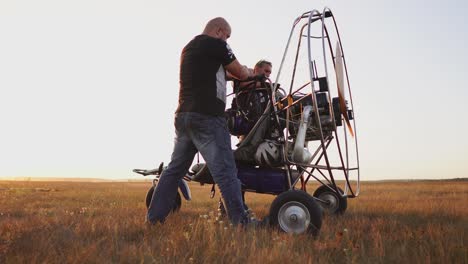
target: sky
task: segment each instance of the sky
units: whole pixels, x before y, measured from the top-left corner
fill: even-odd
[[[229,42],[240,63],[253,66],[262,57],[273,62],[273,80],[276,75],[294,18],[307,11],[329,7],[337,19],[349,72],[358,135],[361,175],[361,180],[402,179],[436,179],[468,177],[468,126],[465,108],[468,98],[468,22],[466,17],[468,2],[458,1],[373,1],[242,1],[229,2],[203,0],[195,1],[102,0],[60,1],[1,0],[0,5],[0,177],[73,177],[121,179],[139,177],[130,171],[135,168],[153,168],[163,161],[167,164],[172,150],[174,134],[173,119],[177,105],[180,50],[196,35],[200,34],[209,18],[224,16],[233,28]]]

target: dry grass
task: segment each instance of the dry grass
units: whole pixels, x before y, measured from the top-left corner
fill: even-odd
[[[145,207],[143,198],[150,183],[77,183],[43,182],[0,182],[0,263],[230,263],[444,263],[468,263],[467,235],[468,221],[468,181],[428,181],[424,182],[389,182],[363,183],[361,197],[349,201],[348,210],[343,217],[326,217],[319,238],[315,240],[306,235],[289,235],[271,229],[239,230],[216,220],[217,199],[208,199],[210,186],[191,185],[194,198],[191,202],[184,201],[180,212],[169,217],[167,223],[149,228],[144,225]],[[267,214],[273,196],[265,195],[247,194],[247,202],[260,218]]]

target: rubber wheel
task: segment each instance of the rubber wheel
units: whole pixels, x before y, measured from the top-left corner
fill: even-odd
[[[172,212],[176,212],[180,210],[182,202],[180,193],[178,192],[177,191],[176,199],[172,209]],[[146,195],[146,206],[148,209],[151,202],[154,191],[155,186],[152,186],[148,191]]]
[[[321,208],[311,195],[301,190],[289,190],[278,195],[273,201],[270,208],[269,220],[271,226],[276,227],[287,233],[292,233],[296,234],[309,233],[315,236],[317,236],[320,230],[322,223],[322,218],[323,216]]]
[[[325,203],[318,201],[319,205],[323,208],[325,213],[332,215],[341,215],[346,211],[347,207],[347,197],[340,196],[344,193],[342,189],[338,187],[337,188],[340,193],[339,195],[334,191],[329,189],[326,185],[322,185],[314,192],[313,196],[328,203]],[[332,185],[328,185],[329,187],[333,189]]]

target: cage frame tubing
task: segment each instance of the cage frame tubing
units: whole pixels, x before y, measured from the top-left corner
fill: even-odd
[[[320,161],[321,160],[323,155],[323,150],[322,152],[317,159],[314,165],[306,167],[311,168],[311,170],[308,178],[306,178],[306,184],[310,178],[315,169],[320,170],[317,166]],[[324,178],[330,183],[331,183],[329,179],[322,173],[321,173],[323,177]],[[328,147],[331,143],[332,139],[331,139],[327,142],[327,146],[325,147],[329,148]],[[313,178],[317,179],[316,177]],[[319,147],[318,150],[320,149]]]
[[[312,94],[313,108],[315,112],[315,116],[317,123],[319,131],[320,137],[320,141],[323,151],[323,157],[328,168],[329,175],[332,182],[338,194],[338,190],[334,178],[333,173],[330,167],[330,161],[328,157],[327,151],[325,147],[325,141],[323,133],[322,126],[318,109],[317,100],[315,92],[314,81],[314,75],[312,59],[311,40],[310,35],[311,37],[311,30],[312,16],[316,13],[321,16],[322,28],[322,48],[324,56],[325,63],[326,65],[325,50],[325,43],[324,36],[325,32],[324,29],[324,25],[325,15],[320,13],[318,10],[314,9],[310,13],[308,17],[307,42],[308,59],[309,69],[309,73],[311,82],[310,87],[311,85]],[[325,68],[326,77],[328,81],[328,73],[326,67]]]
[[[289,89],[289,94],[292,94],[292,91],[294,83],[297,66],[298,59],[299,57],[300,47],[301,45],[303,32],[305,28],[308,24],[306,22],[301,28],[299,35],[299,36],[296,53],[293,70],[291,78],[290,88]],[[304,87],[307,86],[306,84]]]
[[[307,34],[308,42],[309,68],[309,72],[311,75],[311,80],[313,80],[313,71],[311,71],[311,62],[312,64],[311,56],[310,41],[311,37],[310,32],[310,24],[318,20],[316,18],[313,22],[311,18],[316,16],[321,17],[322,25],[322,47],[324,55],[324,60],[326,64],[326,59],[324,43],[324,30],[325,24],[324,22],[326,10],[330,11],[333,20],[340,44],[340,48],[342,52],[348,87],[348,91],[350,95],[351,108],[354,110],[350,88],[349,77],[346,62],[337,24],[332,12],[329,8],[325,8],[323,14],[320,14],[316,9],[305,13],[294,21],[282,59],[273,89],[275,91],[289,47],[295,27],[303,18],[309,18],[308,23],[303,26],[303,28],[308,25],[308,36]],[[358,180],[357,192],[354,196],[358,196],[360,185],[359,154],[358,153],[356,132],[355,132],[356,155],[357,160]],[[327,167],[333,183],[336,189],[336,184],[333,177],[326,150],[323,151],[326,158]],[[321,127],[321,121],[317,116],[319,116],[317,109],[313,109],[315,110],[321,136],[321,145],[323,150],[324,139]],[[345,176],[350,169],[342,164]],[[306,170],[305,170],[309,175],[308,180],[311,176],[320,182],[317,178]],[[289,116],[287,112],[286,126],[289,127]],[[290,162],[285,153],[285,160],[292,165],[297,163]],[[317,108],[316,103],[316,98],[312,92],[313,101],[315,102],[315,108]],[[354,118],[353,120],[353,126],[355,131],[356,131],[356,123]],[[348,177],[345,177],[348,186],[351,188]],[[288,141],[286,138],[285,143],[285,147],[287,150]],[[328,71],[325,66],[326,76],[328,81]],[[313,92],[314,90],[313,81],[310,82]],[[290,181],[291,177],[289,174],[288,180]],[[329,36],[327,32],[327,38],[329,41]],[[289,184],[290,188],[294,187]],[[288,165],[288,173],[290,169]],[[289,134],[288,129],[286,134]],[[274,104],[272,107],[276,108]],[[309,166],[313,168],[315,166]],[[331,53],[333,53],[331,48]],[[308,85],[307,83],[304,87]],[[291,85],[290,89],[292,89]]]
[[[304,170],[303,173],[307,173],[308,174],[307,179],[313,178],[317,181],[323,185],[327,185],[329,184],[332,185],[331,181],[327,178],[323,176],[325,175],[322,173],[321,172],[323,179],[325,179],[327,183],[328,181],[328,184],[326,183],[319,178],[312,174],[314,173],[311,170],[310,172],[306,170]],[[305,186],[307,183],[307,181],[305,181]],[[300,166],[301,168],[303,167],[301,166]]]
[[[309,35],[310,37],[310,24],[314,22],[320,20],[317,18],[325,18],[317,10],[313,10],[302,14],[304,15],[297,18],[296,19],[291,30],[290,37],[289,36],[287,47],[289,47],[289,44],[292,38],[292,34],[294,31],[296,25],[304,18],[310,17],[309,19],[315,16],[315,20],[312,22],[310,21],[302,26],[301,33],[300,31],[299,37],[302,38],[302,32],[305,27],[308,26]],[[286,110],[286,134],[287,136],[285,142],[285,148],[287,151],[289,143],[287,139],[289,136],[289,125],[290,106],[288,105],[285,110]],[[310,84],[312,87],[312,94],[314,94],[313,79],[312,77],[309,82],[302,86],[299,90],[303,89]],[[287,155],[284,155],[285,161],[289,164],[295,165],[299,163],[294,162],[288,159]],[[300,45],[298,45],[298,49],[296,53],[296,58],[294,70],[296,68]],[[312,101],[313,100],[315,106],[314,108],[314,112],[318,112],[316,104],[317,106],[316,100],[313,95]],[[308,38],[308,43],[309,45],[308,54],[310,58],[310,38]],[[284,62],[286,55],[287,51],[285,51],[282,62],[280,68]],[[321,132],[322,134],[320,120],[318,120],[320,133]],[[289,94],[292,94],[292,87],[291,85]],[[305,98],[311,94],[301,97],[301,100]],[[309,72],[312,73],[313,75],[313,70],[310,72],[311,69],[309,65]],[[295,70],[293,73],[293,79],[295,74]],[[309,63],[310,65],[310,60],[309,58]],[[303,163],[299,165],[304,165]],[[298,41],[301,43],[301,40]],[[323,140],[323,134],[322,137]]]
[[[346,180],[345,190],[344,193],[348,193],[347,192],[348,187],[353,195],[354,195],[353,191],[349,185],[349,176],[348,172],[349,164],[349,160],[347,138],[346,128],[343,124],[344,130],[343,130],[345,141],[346,163],[345,167],[345,162],[343,158],[343,152],[342,154],[341,146],[338,134],[338,128],[335,123],[335,128],[334,133],[335,135],[337,148],[341,164],[343,168],[344,176]],[[333,51],[333,47],[329,35],[327,27],[324,22],[323,27],[325,31],[327,36],[327,42],[332,60],[333,66],[335,69],[335,79],[336,77],[336,56]],[[326,71],[328,71],[328,66],[325,59],[326,55],[324,51],[324,58]],[[330,111],[332,116],[332,120],[335,120],[334,111]],[[329,98],[329,101],[331,101],[330,94],[328,94]],[[341,44],[339,41],[339,45],[341,49]],[[328,72],[327,74],[327,83],[328,81]],[[341,115],[340,113],[340,118],[342,118]]]
[[[313,167],[315,166],[320,162],[322,155],[323,154],[321,154],[314,165],[310,165],[294,164],[289,164],[291,165],[295,165],[300,167],[304,169],[305,170],[301,173],[307,172],[309,175],[304,181],[306,185],[310,177],[310,175],[315,169],[319,169],[317,167]],[[326,145],[327,149],[331,143],[332,139],[329,139]],[[321,148],[318,148],[314,154],[314,158],[318,153]],[[330,180],[324,175],[323,174],[323,178],[330,182]],[[293,185],[293,186],[297,184],[298,180],[300,177],[297,178]],[[309,173],[307,170],[307,168],[312,168],[312,171]],[[314,178],[318,180],[317,181],[321,182],[315,176]],[[322,151],[323,153],[323,150]]]
[[[277,91],[276,90],[283,66],[287,55],[293,34],[297,24],[301,21],[303,17],[307,15],[310,12],[306,12],[301,15],[302,16],[297,17],[293,23],[283,55],[278,71],[275,82],[272,88],[272,96],[274,96],[274,91]],[[283,134],[283,138],[285,142],[284,144],[283,155],[284,160],[288,161],[287,155],[288,143],[287,137],[289,134],[288,130],[289,126],[288,122],[289,120],[288,112],[286,112],[287,116],[286,117],[287,122],[286,123],[286,135]],[[291,181],[292,176],[290,172],[290,166],[288,163],[283,166],[287,169],[287,173],[288,189],[291,189],[295,186],[293,186]],[[276,119],[279,124],[279,120],[276,111],[276,105],[270,105],[272,106],[275,113]]]
[[[275,113],[275,119],[279,125],[279,118],[277,114],[277,108],[275,103],[272,98],[275,96],[275,92],[277,88],[278,82],[287,54],[292,37],[297,24],[304,18],[308,17],[313,16],[313,12],[312,11],[308,12],[304,12],[301,16],[296,18],[293,24],[286,46],[280,65],[276,79],[274,85],[272,85],[271,104]],[[287,162],[284,166],[287,171],[288,188],[291,189],[293,188],[295,184],[292,184],[292,175],[290,165],[288,161],[287,153],[288,145],[288,141],[287,139],[289,135],[289,109],[286,112],[287,117],[286,120],[286,135],[282,134],[284,141],[284,147],[283,151],[284,159]],[[297,60],[300,44],[300,40],[296,57],[296,66],[297,64]],[[317,12],[319,17],[321,17],[321,14]],[[304,28],[307,24],[303,26]],[[289,88],[292,89],[292,86]],[[290,93],[291,95],[291,90]]]
[[[347,186],[349,186],[352,196],[357,197],[360,192],[360,175],[359,156],[359,152],[357,136],[356,121],[354,117],[353,119],[354,139],[356,159],[357,165],[357,174],[356,192],[354,193],[351,187],[348,176],[346,179]],[[335,17],[332,15],[331,17],[334,25],[340,46],[340,48],[342,55],[345,73],[347,82],[347,86],[350,99],[351,108],[354,116],[354,108],[350,83],[346,59],[341,39],[341,37]],[[325,7],[323,12],[329,11],[333,14],[329,8]]]
[[[352,189],[349,179],[349,147],[347,141],[347,137],[346,128],[344,128],[346,159],[346,167],[343,158],[343,154],[341,150],[341,146],[337,130],[335,125],[335,134],[341,163],[346,182],[345,189],[345,195],[347,192],[348,187],[352,197],[357,196],[359,191],[360,176],[357,141],[357,138],[355,138],[356,147],[355,148],[356,153],[358,176],[357,185],[357,193],[355,194]],[[328,72],[326,51],[325,46],[325,32],[332,59],[335,57],[330,38],[325,22],[325,12],[329,11],[334,22],[335,29],[339,40],[339,47],[342,52],[342,57],[345,62],[344,55],[344,54],[340,36],[336,21],[330,9],[326,7],[323,12],[321,17],[322,27],[322,42],[323,56],[327,81],[329,77]],[[311,57],[310,38],[311,40],[310,32],[311,18],[316,10],[312,10],[309,16],[308,31],[307,39],[308,37],[309,72],[311,73],[311,82],[313,79],[313,62]],[[339,193],[331,170],[326,150],[324,150],[324,155],[328,170],[336,192]],[[318,121],[321,138],[321,144],[323,149],[323,132],[321,128],[321,123],[317,107],[314,106],[314,110],[317,110],[315,115]],[[348,87],[350,95],[351,106],[353,110],[352,98],[350,90],[349,79],[346,64],[344,62]],[[315,95],[313,94],[313,101],[316,103]],[[353,127],[357,127],[353,118]],[[330,111],[333,119],[334,117],[334,112]],[[312,84],[312,90],[314,93],[314,85]],[[332,60],[334,67],[336,61]],[[332,95],[328,94],[328,98]]]
[[[324,142],[324,138],[322,129],[321,125],[320,116],[318,112],[317,100],[315,94],[314,95],[315,90],[313,82],[314,78],[314,74],[311,55],[311,43],[310,32],[312,23],[319,20],[316,18],[313,22],[312,19],[314,17],[319,17],[322,23],[322,48],[325,55],[324,28],[323,30],[324,24],[325,15],[321,14],[315,9],[311,11],[306,13],[305,13],[300,17],[296,19],[291,30],[289,38],[286,47],[286,49],[281,62],[279,72],[281,72],[287,52],[295,27],[300,21],[302,18],[306,18],[308,13],[308,23],[301,28],[304,29],[306,25],[308,28],[307,36],[308,42],[307,41],[308,53],[308,57],[310,80],[309,84],[311,85],[312,93],[311,92],[315,116],[317,122],[319,130],[320,135],[321,145],[327,166],[331,181],[336,190],[337,193],[339,193],[335,182],[326,150]],[[286,115],[287,115],[286,130],[287,135],[289,135],[289,115],[290,109],[288,109]],[[285,153],[284,157],[287,163],[292,164],[299,164],[289,160]],[[289,174],[288,181],[289,188],[293,188],[293,184],[290,184],[291,178]],[[285,140],[285,149],[288,150],[288,140]],[[328,79],[328,73],[326,69],[326,78]],[[300,34],[301,39],[303,34]],[[279,75],[281,73],[278,73],[277,80]],[[310,167],[310,164],[305,166]],[[293,89],[291,85],[290,90]],[[297,60],[295,63],[297,64]]]

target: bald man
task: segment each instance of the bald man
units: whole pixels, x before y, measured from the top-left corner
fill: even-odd
[[[246,67],[241,65],[226,42],[231,35],[231,27],[224,18],[219,17],[213,19],[208,22],[202,34],[195,37],[184,48],[181,55],[180,70],[179,104],[175,116],[175,127],[176,133],[173,151],[169,165],[163,172],[153,195],[151,203],[148,209],[147,219],[149,223],[164,222],[171,210],[175,201],[179,181],[187,172],[197,152],[201,153],[215,182],[219,186],[231,224],[245,224],[249,222],[248,214],[244,209],[241,192],[241,185],[237,175],[237,170],[231,148],[231,140],[224,115],[226,104],[226,72],[238,79],[245,79],[252,76],[252,72]]]

